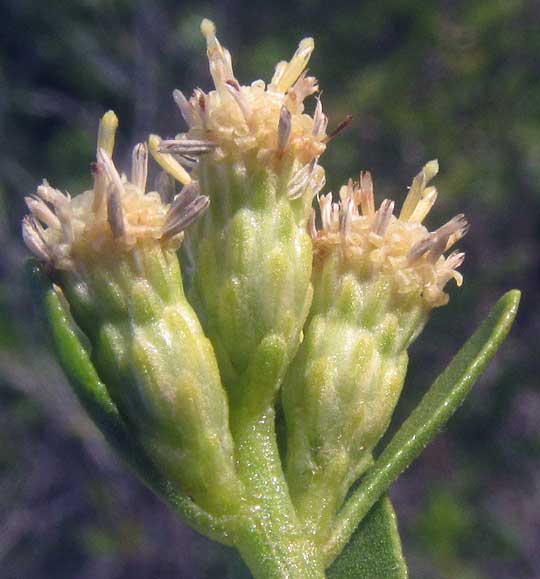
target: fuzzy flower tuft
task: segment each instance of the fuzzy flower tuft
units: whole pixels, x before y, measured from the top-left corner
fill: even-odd
[[[190,177],[177,166],[171,168],[170,155],[181,166],[191,170],[202,156],[214,161],[228,160],[250,166],[266,166],[278,171],[280,167],[293,168],[289,189],[293,198],[300,196],[308,185],[312,188],[324,180],[324,173],[316,161],[324,151],[329,138],[326,132],[328,120],[322,109],[321,100],[317,99],[313,115],[307,114],[304,109],[304,100],[318,91],[317,79],[307,74],[306,68],[315,45],[312,38],[303,39],[291,60],[278,63],[270,84],[258,79],[247,86],[241,85],[234,75],[230,53],[218,41],[214,24],[205,18],[201,25],[201,30],[206,39],[208,59],[215,89],[207,93],[197,88],[189,99],[180,91],[175,89],[173,96],[189,129],[172,140],[159,141],[154,135],[151,151],[159,163],[182,182],[187,182]]]
[[[97,151],[97,160],[92,166],[94,185],[92,189],[74,197],[50,186],[45,179],[34,195],[25,198],[30,214],[24,217],[22,225],[23,238],[30,251],[42,261],[57,270],[76,270],[79,262],[94,254],[125,252],[132,250],[139,244],[154,241],[172,249],[177,249],[182,240],[184,229],[208,206],[208,198],[199,195],[195,184],[187,184],[171,203],[165,203],[157,192],[146,192],[148,157],[147,145],[141,143],[133,147],[131,177],[119,173],[111,158],[118,121],[114,113],[110,111],[102,117],[99,129]]]
[[[462,276],[457,270],[464,260],[464,253],[453,252],[447,258],[443,254],[467,233],[468,223],[462,214],[458,215],[431,233],[422,223],[434,204],[437,196],[437,189],[427,185],[438,172],[438,162],[434,160],[428,163],[414,179],[399,215],[394,215],[394,202],[386,198],[376,210],[374,198],[372,177],[369,172],[361,173],[359,182],[350,181],[340,189],[340,199],[338,203],[333,202],[331,193],[318,197],[321,227],[316,227],[316,215],[313,209],[308,229],[314,244],[315,268],[329,255],[337,253],[358,272],[367,276],[378,274],[389,276],[399,294],[420,294],[428,306],[435,307],[448,303],[448,296],[443,290],[449,280],[454,279],[459,287],[462,282]]]

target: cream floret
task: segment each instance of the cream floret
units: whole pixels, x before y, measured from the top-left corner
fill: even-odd
[[[419,294],[431,308],[447,304],[448,296],[443,290],[449,280],[454,279],[459,287],[463,279],[457,269],[463,261],[465,254],[455,252],[446,257],[442,255],[467,233],[468,224],[463,215],[458,215],[432,233],[422,223],[437,199],[437,190],[427,184],[438,172],[438,161],[430,161],[414,179],[399,216],[394,215],[394,202],[386,198],[376,210],[371,175],[367,172],[361,174],[359,182],[355,183],[351,180],[340,189],[340,202],[333,202],[332,193],[318,197],[321,226],[316,227],[316,215],[313,209],[308,228],[314,244],[315,267],[323,262],[329,255],[337,253],[348,266],[366,276],[387,275],[399,294]]]
[[[197,187],[193,184],[186,185],[170,204],[163,201],[158,192],[146,192],[148,161],[147,145],[140,143],[133,148],[131,177],[119,173],[111,158],[117,124],[117,117],[110,111],[101,119],[98,137],[97,160],[93,165],[94,187],[74,197],[51,186],[45,179],[34,195],[25,198],[30,214],[23,218],[22,228],[24,241],[35,256],[57,270],[77,270],[80,261],[84,261],[95,254],[106,253],[127,252],[147,242],[157,242],[171,249],[177,249],[183,239],[183,230],[208,206],[208,198],[199,195]]]
[[[307,75],[306,68],[314,47],[314,39],[308,38],[301,41],[290,62],[279,62],[270,84],[258,79],[246,87],[241,85],[234,75],[230,53],[217,41],[214,24],[208,20],[203,20],[201,30],[206,39],[210,72],[216,89],[206,93],[197,88],[189,99],[179,90],[174,91],[173,96],[188,127],[188,131],[171,140],[158,141],[156,136],[151,152],[165,169],[171,171],[170,163],[165,157],[173,155],[179,165],[192,169],[201,155],[209,155],[209,160],[239,162],[248,167],[263,165],[280,174],[282,168],[291,173],[291,179],[300,179],[298,172],[317,159],[325,151],[327,140],[327,118],[318,99],[312,116],[304,111],[304,100],[318,91],[318,81],[313,77]],[[321,180],[322,169],[315,165],[311,170],[315,180],[310,185]],[[175,167],[175,171],[185,183],[189,178]]]

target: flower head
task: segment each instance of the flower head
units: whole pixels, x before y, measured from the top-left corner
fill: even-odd
[[[318,99],[312,116],[304,111],[304,100],[318,91],[317,79],[307,75],[306,67],[315,45],[312,38],[303,39],[291,60],[278,63],[273,77],[269,84],[257,79],[248,86],[241,85],[234,75],[230,53],[218,41],[214,24],[205,18],[201,25],[201,30],[206,39],[208,59],[215,89],[207,93],[197,88],[188,100],[180,90],[174,90],[173,96],[188,126],[188,131],[173,140],[161,140],[155,136],[151,136],[151,152],[164,168],[184,183],[191,179],[182,167],[192,168],[202,156],[212,162],[226,160],[246,166],[265,166],[279,173],[282,167],[290,178],[288,186],[289,198],[300,197],[307,189],[320,191],[325,173],[317,164],[317,159],[325,151],[327,139],[327,117],[323,114],[321,101]],[[175,165],[171,166],[170,154],[174,157]]]
[[[77,262],[93,254],[126,252],[145,242],[154,241],[176,250],[182,241],[183,231],[208,205],[208,198],[198,195],[198,190],[194,184],[187,185],[171,204],[164,202],[158,192],[146,192],[148,156],[147,146],[141,143],[133,147],[131,177],[119,173],[111,158],[118,121],[114,113],[110,111],[103,116],[100,124],[97,148],[97,159],[92,167],[94,178],[93,188],[73,197],[54,188],[45,180],[37,189],[36,194],[25,198],[30,214],[24,217],[22,227],[24,241],[30,250],[42,261],[59,270],[72,270],[77,268]]]
[[[340,189],[340,202],[333,202],[331,193],[318,197],[322,226],[317,228],[314,210],[309,223],[309,231],[314,243],[315,267],[330,254],[337,253],[356,270],[368,276],[377,273],[389,276],[400,294],[420,294],[428,306],[434,307],[446,304],[449,296],[442,289],[451,278],[460,286],[462,282],[462,276],[457,270],[463,261],[465,254],[455,252],[446,257],[442,255],[467,233],[468,223],[462,214],[458,215],[431,233],[422,223],[437,199],[437,189],[427,184],[438,172],[438,161],[430,161],[418,174],[413,181],[399,216],[394,215],[394,202],[386,198],[376,210],[371,176],[368,172],[362,173],[357,184],[351,180]]]

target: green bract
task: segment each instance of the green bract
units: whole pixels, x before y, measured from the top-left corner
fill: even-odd
[[[162,251],[160,247],[141,247],[136,252],[122,257],[102,257],[98,263],[86,264],[83,281],[69,272],[61,275],[61,285],[75,321],[92,343],[92,359],[98,373],[107,385],[112,400],[138,440],[159,467],[202,507],[215,514],[225,513],[237,507],[238,480],[235,473],[232,441],[228,419],[228,406],[211,344],[205,336],[195,314],[184,296],[178,259],[173,251]]]
[[[432,160],[416,175],[398,217],[389,199],[376,208],[371,177],[367,172],[340,189],[339,200],[320,194],[325,174],[318,161],[331,137],[319,98],[311,115],[304,112],[304,101],[319,90],[316,79],[305,72],[315,42],[304,38],[290,62],[280,62],[271,81],[242,86],[233,74],[229,52],[218,42],[212,22],[204,21],[201,28],[206,38],[214,91],[196,90],[188,100],[179,90],[173,94],[189,129],[174,139],[149,138],[149,150],[164,170],[184,187],[146,192],[148,152],[145,143],[135,146],[130,177],[116,170],[112,158],[117,119],[111,111],[101,119],[92,188],[73,198],[45,182],[26,200],[30,214],[23,219],[23,240],[41,263],[31,268],[59,357],[82,404],[108,440],[139,476],[194,528],[216,540],[236,548],[256,578],[268,579],[375,578],[402,579],[407,576],[394,511],[384,493],[457,408],[508,332],[517,309],[519,292],[509,292],[438,380],[379,457],[373,451],[387,428],[404,383],[410,344],[418,337],[432,309],[448,302],[445,286],[452,278],[460,286],[463,253],[445,254],[465,233],[468,225],[461,214],[432,232],[422,224],[438,194],[430,183],[439,166]],[[318,213],[310,206],[317,195]]]
[[[311,303],[311,281],[312,245],[305,228],[305,219],[297,205],[302,205],[302,200],[290,201],[269,175],[247,177],[231,186],[237,188],[228,200],[222,197],[198,224],[190,238],[190,244],[193,249],[194,270],[190,295],[216,348],[224,381],[233,390],[238,388],[261,350],[270,347],[282,350],[283,363],[288,362],[298,346],[302,329]],[[209,192],[219,190],[220,180],[207,169],[201,190]],[[221,204],[228,201],[233,205],[228,216]],[[269,384],[271,400],[279,383]],[[284,366],[275,378],[281,378]],[[241,199],[235,203],[234,194]]]
[[[425,319],[423,305],[396,301],[386,280],[363,281],[353,272],[340,272],[341,266],[336,259],[329,259],[322,270],[314,273],[315,300],[303,343],[286,379],[283,392],[283,406],[287,424],[287,478],[296,507],[303,521],[318,543],[323,542],[350,487],[371,464],[373,449],[385,431],[402,388],[407,366],[407,346]]]

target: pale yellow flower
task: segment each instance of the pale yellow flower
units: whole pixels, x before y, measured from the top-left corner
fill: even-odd
[[[313,114],[308,114],[304,108],[304,100],[318,91],[317,79],[307,75],[306,68],[315,45],[312,38],[303,39],[291,60],[278,63],[270,84],[258,79],[246,86],[240,84],[233,71],[230,53],[218,41],[214,24],[205,18],[200,27],[207,41],[207,51],[210,69],[215,88],[207,93],[197,88],[189,99],[181,91],[175,90],[173,95],[188,127],[188,131],[170,140],[162,140],[153,134],[150,139],[150,150],[162,167],[182,183],[191,182],[189,170],[194,169],[195,178],[201,178],[197,171],[198,161],[203,157],[206,162],[218,165],[225,160],[238,173],[256,171],[262,167],[286,179],[285,187],[290,198],[298,198],[307,191],[319,191],[324,182],[324,171],[316,162],[325,149],[328,138],[326,131],[328,119],[323,112],[320,98],[316,101]]]
[[[94,187],[74,197],[51,186],[45,180],[37,189],[36,194],[25,198],[30,214],[23,219],[22,229],[24,241],[33,254],[56,270],[77,270],[78,262],[99,253],[127,252],[146,242],[155,241],[174,250],[181,244],[184,230],[208,204],[208,198],[199,195],[195,185],[187,185],[171,204],[164,202],[158,192],[146,192],[148,153],[146,144],[138,144],[133,149],[131,173],[130,177],[119,173],[111,158],[118,121],[114,113],[110,111],[101,119],[97,148],[97,161],[93,164]]]
[[[315,267],[329,255],[337,253],[356,271],[366,276],[385,275],[391,280],[398,293],[421,295],[429,306],[434,307],[446,304],[449,296],[442,290],[450,279],[454,279],[459,287],[462,282],[462,276],[457,270],[463,261],[465,254],[455,252],[446,257],[442,255],[466,234],[468,224],[463,215],[459,215],[431,233],[422,223],[434,204],[438,191],[427,183],[438,173],[438,161],[430,161],[414,179],[399,216],[394,215],[394,202],[386,198],[376,210],[371,175],[367,172],[361,174],[359,182],[355,183],[351,180],[340,191],[340,202],[333,202],[331,193],[318,197],[320,211],[321,227],[316,227],[316,216],[314,210],[309,223],[309,231],[314,243]]]

